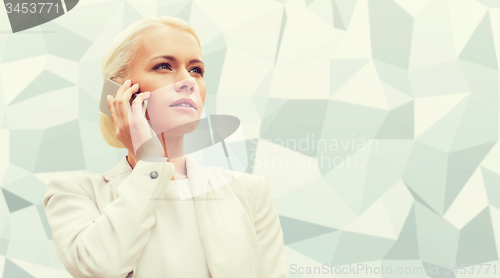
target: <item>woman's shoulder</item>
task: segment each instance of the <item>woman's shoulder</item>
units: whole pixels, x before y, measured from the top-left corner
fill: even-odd
[[[83,195],[87,196],[96,202],[97,196],[103,194],[108,195],[111,190],[108,183],[110,177],[116,177],[130,172],[131,170],[130,166],[127,161],[126,156],[124,156],[119,161],[119,162],[105,172],[101,173],[85,173],[62,175],[52,177],[47,183],[46,194],[45,192],[44,202],[47,202],[50,197],[59,193],[70,193]]]
[[[95,191],[96,187],[100,187],[105,185],[106,181],[104,179],[103,174],[93,173],[80,173],[82,174],[61,175],[57,175],[48,180],[44,198],[44,206],[50,198],[55,195],[60,193],[73,194],[85,195],[92,199],[95,199]]]
[[[64,189],[64,188],[68,189],[72,189],[76,187],[83,188],[90,187],[94,184],[100,182],[98,181],[103,180],[103,174],[87,173],[81,174],[56,175],[49,179],[47,183],[47,187],[50,188]]]
[[[88,187],[92,187],[100,183],[105,183],[106,181],[103,173],[82,173],[78,174],[56,175],[49,179],[47,183],[47,187],[63,188],[72,189],[70,188],[78,187],[83,189]]]

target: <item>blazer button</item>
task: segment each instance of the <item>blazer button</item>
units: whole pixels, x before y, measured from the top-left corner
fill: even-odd
[[[153,179],[155,179],[159,176],[158,175],[157,171],[153,171],[150,173],[150,177]]]

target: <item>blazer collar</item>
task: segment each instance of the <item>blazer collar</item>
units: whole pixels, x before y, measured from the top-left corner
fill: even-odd
[[[102,174],[103,178],[107,181],[111,178],[115,177],[123,173],[129,172],[133,171],[127,160],[126,155],[122,157],[122,158],[118,163],[109,170]]]

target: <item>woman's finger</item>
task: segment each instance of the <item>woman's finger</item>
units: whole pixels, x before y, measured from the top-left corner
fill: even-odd
[[[139,93],[132,103],[134,113],[138,111],[142,112],[139,114],[142,116],[144,111],[142,111],[142,105],[144,101],[145,100],[149,99],[150,93],[148,90],[147,92]]]
[[[123,104],[124,100],[123,99],[123,93],[128,89],[131,87],[131,79],[127,79],[118,90],[116,95],[114,105],[115,105],[116,117],[120,119],[120,123],[125,120],[127,119],[123,119],[124,115],[127,115],[126,111],[126,109],[124,113],[121,103]],[[127,109],[129,108],[124,108]]]
[[[128,123],[127,111],[128,107],[129,104],[128,99],[123,99],[125,98],[124,93],[125,92],[131,88],[132,81],[129,79],[122,83],[124,84],[118,89],[118,92],[116,93],[115,102],[115,106],[116,116],[121,120],[119,121]]]
[[[122,96],[123,92],[127,90],[129,88],[130,88],[132,81],[131,83],[131,79],[129,79],[125,81],[119,88],[116,95],[115,96],[116,99],[118,99]]]
[[[131,100],[132,94],[133,94],[139,91],[139,85],[140,84],[136,83],[129,88],[124,91],[121,97],[122,98],[130,103],[130,98]]]
[[[115,120],[115,116],[116,112],[115,114],[114,101],[114,97],[111,95],[107,95],[107,101],[109,110],[111,113],[111,118],[112,118],[114,122]]]
[[[139,86],[138,83],[136,83],[122,93],[118,102],[118,108],[120,116],[125,123],[128,123],[128,110],[132,109],[131,108],[130,105],[130,101],[131,95],[139,90]]]
[[[142,105],[144,101],[145,100],[149,98],[150,92],[145,92],[137,95],[137,96],[132,103],[132,106],[129,108],[131,109],[129,115],[131,115],[131,120],[138,120],[144,118],[145,118],[144,111],[142,111]]]
[[[113,96],[109,95],[107,97],[108,107],[111,113],[111,117],[113,122],[115,126],[115,131],[118,131],[118,127],[119,127],[118,123],[118,119],[116,113],[114,104],[114,100],[115,100]]]
[[[113,122],[115,123],[115,127],[118,133],[119,127],[123,125],[121,120],[122,114],[119,108],[118,103],[119,100],[121,96],[126,89],[130,87],[131,80],[130,79],[123,82],[123,83],[118,89],[115,96],[110,96],[113,98],[111,104],[113,107],[113,112],[111,112],[112,116],[114,113],[114,117]],[[111,111],[111,108],[108,110]]]
[[[145,117],[142,110],[142,104],[145,100],[149,98],[150,92],[142,92],[144,93],[139,93],[132,103],[132,104],[128,112],[130,121],[129,125],[130,129],[130,133],[135,154],[137,155],[137,152],[140,147],[147,148],[144,144],[152,139],[152,135],[149,129],[149,126]]]

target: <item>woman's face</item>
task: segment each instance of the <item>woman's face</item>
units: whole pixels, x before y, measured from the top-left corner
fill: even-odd
[[[205,68],[203,63],[201,50],[195,38],[188,32],[172,26],[161,26],[145,33],[141,38],[138,52],[128,68],[128,74],[123,80],[131,79],[134,84],[139,83],[140,92],[150,91],[147,110],[153,130],[158,134],[165,131],[165,135],[176,135],[167,131],[192,122],[189,133],[196,127],[202,113],[206,95],[206,89],[204,79]],[[195,109],[183,106],[173,105],[183,98],[194,101]],[[185,130],[179,133],[185,134]]]

